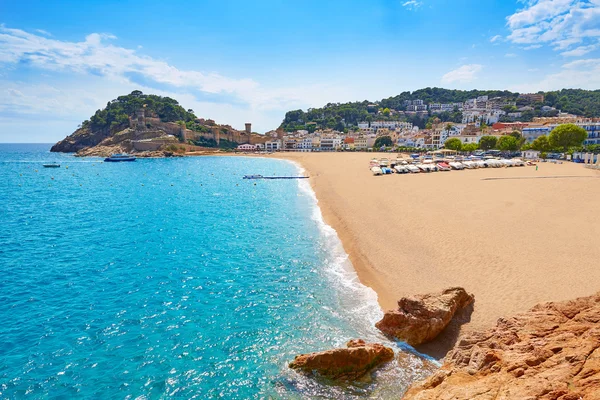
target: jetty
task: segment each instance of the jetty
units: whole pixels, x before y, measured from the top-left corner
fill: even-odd
[[[306,179],[310,177],[308,176],[273,176],[253,175],[246,175],[242,178],[245,179],[267,179],[271,180],[278,179]]]

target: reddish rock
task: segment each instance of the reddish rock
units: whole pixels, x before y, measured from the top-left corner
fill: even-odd
[[[357,339],[347,342],[347,348],[334,349],[326,351],[299,355],[289,365],[290,368],[302,371],[308,373],[316,372],[325,377],[332,379],[354,380],[359,378],[374,368],[381,364],[389,361],[394,358],[394,354],[393,350],[378,343],[371,344],[367,344],[361,339]]]
[[[457,311],[471,304],[474,300],[473,295],[469,294],[461,287],[445,289],[440,293],[435,293],[402,298],[398,302],[398,309],[385,312],[382,320],[376,323],[376,327],[386,334],[414,346],[431,341],[447,326]]]
[[[448,355],[442,368],[428,379],[412,386],[403,399],[433,400],[452,399],[478,399],[600,400],[600,294],[564,302],[539,304],[529,311],[507,319],[499,319],[495,328],[486,331],[465,334]]]

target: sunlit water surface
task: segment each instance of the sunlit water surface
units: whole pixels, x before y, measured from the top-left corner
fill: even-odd
[[[298,167],[284,161],[252,158],[208,157],[170,159],[141,159],[132,163],[104,163],[99,159],[49,153],[49,145],[0,145],[0,398],[164,398],[174,396],[184,398],[390,398],[399,396],[409,383],[425,374],[420,359],[390,343],[400,354],[401,362],[394,361],[377,373],[373,382],[339,386],[301,376],[286,367],[296,354],[342,346],[351,338],[385,341],[372,326],[382,316],[374,292],[359,283],[333,230],[324,224],[308,182],[291,180],[255,181],[242,179],[243,174],[298,175]],[[44,169],[42,162],[59,161],[60,169]]]

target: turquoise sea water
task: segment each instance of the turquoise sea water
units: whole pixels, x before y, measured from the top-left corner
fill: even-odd
[[[104,163],[99,159],[79,159],[69,155],[48,153],[49,145],[0,145],[0,366],[0,398],[89,398],[93,399],[156,398],[382,398],[398,396],[410,381],[422,376],[420,360],[407,353],[401,366],[393,361],[376,375],[376,381],[342,387],[303,377],[286,367],[297,353],[328,349],[357,337],[383,341],[372,325],[381,315],[374,292],[359,283],[333,230],[323,223],[308,181],[242,181],[243,174],[297,175],[299,168],[288,162],[266,159],[207,157],[175,159],[141,159],[133,163]],[[61,169],[43,169],[42,162],[60,161]]]

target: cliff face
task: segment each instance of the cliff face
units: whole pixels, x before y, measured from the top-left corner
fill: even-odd
[[[94,130],[87,126],[78,129],[69,136],[55,144],[51,149],[52,152],[75,152],[90,147],[96,146],[105,139],[110,136],[110,131],[107,129]]]
[[[411,387],[403,399],[425,400],[442,399],[512,399],[583,400],[600,399],[600,294],[565,302],[540,304],[529,311],[507,319],[500,319],[496,327],[487,331],[468,334],[461,338],[455,347],[448,355],[442,368],[428,379]]]
[[[51,149],[52,152],[75,152],[80,156],[107,156],[113,153],[129,152],[130,153],[143,153],[161,150],[171,144],[179,144],[181,128],[177,123],[162,123],[160,122],[151,128],[146,127],[133,129],[128,127],[118,127],[112,131],[105,129],[94,129],[88,126],[79,129],[63,140],[55,144]]]

